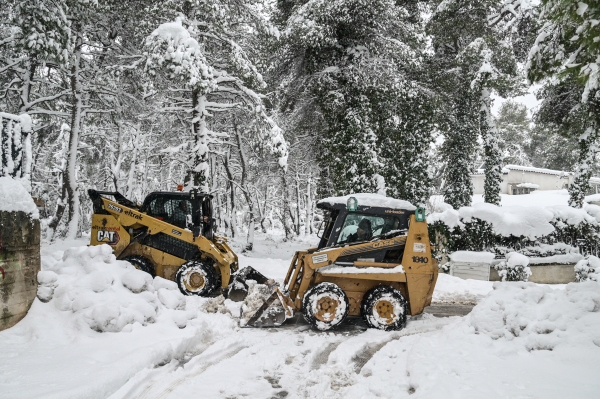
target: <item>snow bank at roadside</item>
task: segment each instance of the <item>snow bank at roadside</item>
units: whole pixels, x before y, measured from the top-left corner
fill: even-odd
[[[569,283],[564,290],[556,290],[549,287],[530,283],[517,282],[515,283],[495,283],[492,292],[474,308],[469,317],[469,323],[474,329],[474,333],[487,335],[494,340],[502,339],[508,341],[512,341],[528,350],[552,350],[558,346],[579,346],[600,347],[600,286],[597,282]]]
[[[175,283],[158,277],[153,279],[150,275],[134,268],[129,262],[117,261],[108,244],[99,246],[76,247],[66,250],[61,260],[52,264],[46,264],[43,271],[38,274],[38,297],[42,302],[46,302],[60,311],[73,313],[78,322],[87,324],[91,329],[100,332],[113,332],[130,331],[133,324],[138,323],[143,326],[154,323],[160,313],[168,313],[170,321],[180,328],[186,327],[188,320],[197,316],[197,307],[188,311],[187,302],[193,302],[195,298],[187,298],[180,293]]]
[[[39,212],[31,196],[20,182],[10,177],[0,177],[0,211],[13,212],[22,211],[31,215],[35,219],[39,219]]]

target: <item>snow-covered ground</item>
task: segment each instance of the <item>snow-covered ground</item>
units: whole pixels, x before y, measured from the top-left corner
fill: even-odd
[[[316,332],[302,322],[269,329],[238,328],[237,317],[240,305],[227,300],[222,306],[213,299],[182,297],[172,282],[158,278],[153,281],[124,262],[114,260],[107,247],[85,247],[87,240],[79,240],[42,247],[42,295],[48,303],[36,299],[27,317],[14,327],[0,333],[0,398],[325,398],[401,398],[481,397],[524,398],[596,398],[600,389],[600,285],[594,282],[555,287],[524,283],[495,283],[460,279],[440,274],[433,300],[438,303],[479,303],[466,317],[437,318],[427,314],[410,318],[405,329],[398,332],[367,330],[353,322],[334,332]],[[283,279],[294,250],[314,245],[316,238],[283,243],[281,237],[258,235],[254,253],[240,256],[241,266],[251,265],[272,278]]]

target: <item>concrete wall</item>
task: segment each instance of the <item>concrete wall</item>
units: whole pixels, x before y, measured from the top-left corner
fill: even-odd
[[[546,265],[528,265],[532,273],[528,280],[530,282],[545,284],[566,284],[570,282],[575,282],[575,277],[574,264],[548,264]],[[490,272],[490,281],[501,281],[498,271],[491,267]]]
[[[39,220],[32,220],[25,212],[0,212],[0,331],[13,326],[25,316],[37,294],[37,273],[40,269],[40,227]]]

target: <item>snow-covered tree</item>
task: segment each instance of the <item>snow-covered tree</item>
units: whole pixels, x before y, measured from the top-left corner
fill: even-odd
[[[406,126],[404,121],[408,113],[394,114],[392,110],[400,111],[401,100],[416,93],[425,98],[431,94],[415,82],[416,71],[420,68],[425,44],[419,12],[410,3],[399,3],[388,0],[338,0],[332,1],[312,0],[293,4],[281,2],[274,19],[281,24],[282,44],[276,53],[274,75],[279,84],[281,112],[292,121],[292,131],[299,135],[308,130],[308,134],[317,135],[318,161],[323,172],[319,187],[323,195],[364,191],[423,197],[419,191],[406,193],[410,184],[390,192],[385,176],[394,176],[398,179],[392,184],[403,186],[413,172],[407,165],[427,163],[427,158],[419,158],[421,153],[413,151],[413,142],[393,142],[395,148],[411,161],[401,163],[400,157],[394,156],[381,144],[389,145],[392,139],[411,132],[396,132]],[[420,137],[426,148],[432,137],[427,133]],[[421,179],[423,186],[429,189],[429,178]],[[421,169],[420,177],[426,176],[428,167]],[[412,116],[421,115],[416,107]]]
[[[442,108],[440,125],[445,137],[443,148],[446,164],[443,190],[445,201],[456,207],[470,205],[473,191],[470,175],[472,171],[477,138],[480,134],[484,145],[485,197],[486,202],[499,203],[501,160],[497,143],[498,133],[491,115],[491,94],[495,91],[505,95],[517,87],[519,78],[511,32],[503,18],[495,18],[499,11],[500,3],[486,0],[448,0],[437,3],[427,30],[432,36],[435,53],[434,64],[436,81],[443,92],[443,99],[446,106]]]
[[[207,121],[213,114],[227,113],[236,110],[244,110],[252,115],[252,129],[270,145],[273,152],[279,156],[281,166],[285,168],[287,156],[287,146],[281,130],[267,114],[260,95],[252,89],[250,85],[264,86],[261,76],[229,30],[228,24],[234,25],[232,21],[222,21],[218,18],[214,21],[201,11],[206,11],[204,6],[192,9],[188,18],[181,17],[175,22],[162,24],[146,39],[147,55],[146,68],[152,76],[159,71],[165,72],[168,79],[167,85],[174,84],[173,90],[182,93],[171,106],[167,106],[165,110],[189,112],[193,133],[193,141],[184,141],[180,149],[187,149],[190,158],[188,165],[191,172],[187,180],[189,185],[203,188],[208,192],[209,160],[210,145],[221,142],[220,138],[228,134],[210,130]],[[223,3],[213,9],[208,8],[213,14],[223,14],[227,4]]]
[[[546,0],[542,2],[540,16],[543,24],[539,30],[537,38],[530,51],[527,65],[528,77],[532,82],[550,79],[546,93],[551,95],[544,100],[550,103],[558,103],[563,106],[555,111],[556,116],[550,116],[546,119],[560,119],[560,125],[567,128],[571,136],[577,139],[579,146],[579,154],[574,182],[569,188],[571,206],[582,207],[583,198],[589,189],[589,179],[598,148],[600,113],[600,80],[598,60],[600,45],[597,40],[599,29],[600,8],[597,4],[569,1]],[[552,93],[563,92],[562,97],[553,97]]]

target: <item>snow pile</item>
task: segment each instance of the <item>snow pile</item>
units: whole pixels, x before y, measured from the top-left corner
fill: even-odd
[[[474,308],[469,317],[469,322],[477,334],[485,334],[495,340],[514,341],[528,350],[552,350],[559,346],[600,346],[600,285],[595,282],[575,283],[568,284],[565,290],[554,290],[547,286],[520,282],[509,284],[495,283],[493,292]]]
[[[540,186],[536,184],[530,183],[521,183],[516,186],[522,188],[527,188],[538,189]]]
[[[600,222],[600,206],[598,205],[588,204],[584,204],[584,205],[583,209],[590,215],[595,218],[597,222]]]
[[[600,281],[600,258],[593,256],[589,256],[584,259],[580,260],[575,266],[576,280],[580,282],[589,280],[596,281]]]
[[[258,310],[272,294],[272,290],[266,285],[262,284],[258,284],[253,280],[247,280],[246,282],[248,286],[248,293],[241,307],[240,320],[240,326],[242,327],[246,326],[249,320],[255,315]]]
[[[512,252],[506,255],[506,260],[494,266],[503,282],[506,281],[527,281],[529,277],[532,273],[530,268],[528,267],[529,263],[529,259],[520,253]]]
[[[39,218],[39,212],[31,196],[20,182],[10,177],[0,177],[0,211],[13,212],[22,211],[31,215],[32,218],[37,219]]]
[[[495,257],[495,253],[486,252],[464,251],[457,251],[449,255],[452,262],[478,263],[486,263],[491,264]]]
[[[417,208],[408,201],[396,199],[377,194],[365,193],[357,193],[339,197],[331,197],[320,200],[317,204],[328,204],[332,206],[341,204],[345,206],[349,198],[352,197],[356,198],[359,206],[377,207],[399,209],[413,211]]]
[[[587,196],[584,198],[585,202],[591,203],[592,202],[600,202],[600,194],[595,194]]]
[[[174,283],[158,277],[153,279],[149,274],[136,269],[129,262],[117,261],[108,244],[99,246],[76,247],[66,250],[61,260],[51,265],[47,265],[38,275],[38,298],[62,312],[71,312],[78,321],[86,324],[92,329],[99,332],[118,332],[131,329],[132,325],[136,323],[143,325],[154,323],[159,313],[172,309],[172,320],[180,328],[186,327],[188,318],[194,317],[194,313],[186,313],[186,299],[179,291]]]

